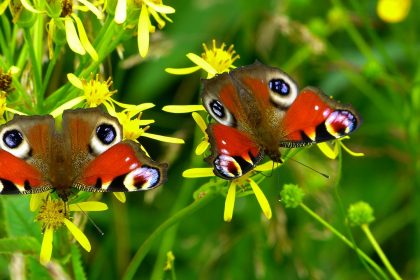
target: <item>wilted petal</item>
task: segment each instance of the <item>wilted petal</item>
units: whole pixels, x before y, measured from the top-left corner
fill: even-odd
[[[114,20],[117,24],[121,24],[125,22],[127,14],[127,5],[126,0],[118,0],[117,3],[115,13]]]
[[[86,50],[93,60],[98,61],[98,55],[96,51],[91,44],[88,38],[83,25],[81,21],[77,15],[76,14],[72,14],[72,16],[76,23],[79,34],[80,40],[85,50]]]
[[[64,218],[63,222],[67,227],[74,237],[79,243],[86,251],[90,252],[91,248],[90,242],[89,241],[83,232],[74,224],[69,220],[65,218]]]
[[[251,179],[248,179],[248,180],[253,191],[256,196],[258,202],[265,216],[269,219],[271,219],[272,215],[271,207],[270,206],[267,199],[264,194],[261,190],[259,186]]]
[[[52,248],[53,248],[52,244],[53,240],[53,229],[51,228],[46,228],[43,235],[43,239],[41,247],[40,256],[40,260],[41,264],[45,265],[46,264],[50,261],[52,253]]]
[[[186,178],[192,178],[207,177],[211,177],[215,176],[212,168],[190,168],[192,169],[188,169],[183,172],[182,176]]]
[[[140,56],[144,57],[147,55],[149,47],[149,30],[150,22],[149,15],[147,9],[147,5],[143,4],[141,9],[140,16],[138,23],[138,45]]]
[[[226,197],[224,211],[224,221],[229,222],[232,220],[236,194],[236,183],[233,181],[232,181],[229,186],[228,192]]]
[[[70,49],[76,53],[83,55],[87,52],[86,51],[83,47],[82,43],[81,43],[77,34],[76,29],[72,20],[70,17],[65,17],[64,20],[65,21],[66,39]]]
[[[147,5],[157,12],[164,14],[168,14],[175,13],[175,9],[173,7],[161,4],[156,4],[151,1],[145,0],[143,0]]]
[[[205,110],[204,106],[200,105],[167,105],[169,106],[165,106],[161,109],[164,111],[172,113],[190,113],[192,112]]]
[[[34,8],[28,0],[20,0],[21,4],[25,7],[25,9],[33,13],[42,13],[43,11],[38,10]]]

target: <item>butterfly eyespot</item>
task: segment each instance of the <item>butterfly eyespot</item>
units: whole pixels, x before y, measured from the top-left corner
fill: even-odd
[[[93,155],[98,155],[102,153],[111,147],[115,144],[121,141],[122,135],[121,129],[118,123],[114,123],[104,122],[97,125],[92,137],[91,141],[89,145],[89,149]]]
[[[235,126],[236,122],[235,118],[234,117],[220,101],[216,99],[206,99],[208,100],[204,100],[204,104],[206,108],[206,109],[215,120],[222,124],[229,126]]]
[[[288,83],[287,83],[282,79],[273,79],[269,81],[269,87],[272,91],[277,93],[283,96],[288,96],[286,95],[290,94],[290,87]]]
[[[270,100],[276,105],[282,108],[287,108],[293,103],[296,98],[298,94],[298,88],[296,83],[287,75],[283,73],[278,73],[275,78],[270,79],[268,83],[268,87],[270,90]]]
[[[7,131],[6,131],[3,136],[3,141],[6,146],[12,149],[13,149],[19,146],[23,141],[23,136],[21,132],[15,129]]]
[[[12,154],[17,157],[26,159],[31,156],[31,149],[29,145],[22,132],[16,127],[9,127],[0,132],[0,137],[1,141],[0,144],[0,148]]]
[[[116,136],[116,131],[114,127],[112,125],[108,124],[102,124],[98,126],[96,130],[96,135],[100,141],[104,144],[110,144],[115,140]]]

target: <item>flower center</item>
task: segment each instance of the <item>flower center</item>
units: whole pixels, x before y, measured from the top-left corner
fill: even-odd
[[[100,80],[100,75],[97,74],[94,80],[92,76],[90,81],[83,80],[83,88],[87,103],[89,107],[95,107],[103,103],[108,99],[115,93],[117,92],[116,90],[110,91],[109,89],[112,84],[112,79],[108,78],[105,82]]]
[[[209,49],[206,44],[203,44],[204,52],[201,57],[208,62],[218,73],[226,72],[231,68],[233,68],[233,62],[239,58],[239,55],[235,52],[233,45],[230,45],[228,49],[225,49],[226,46],[224,42],[220,47],[216,47],[216,42],[214,39],[212,42],[212,48]]]
[[[55,200],[46,200],[44,204],[40,208],[39,212],[37,216],[37,221],[41,222],[43,230],[47,228],[51,228],[55,230],[59,228],[62,225],[65,218],[69,218],[69,211],[68,207],[66,203],[60,199]]]

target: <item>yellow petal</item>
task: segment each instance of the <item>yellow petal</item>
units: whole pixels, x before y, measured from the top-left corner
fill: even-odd
[[[364,153],[360,152],[354,152],[352,151],[347,147],[340,141],[340,144],[343,149],[352,156],[356,157],[360,157],[365,155]]]
[[[96,17],[100,20],[104,19],[104,14],[94,5],[88,1],[84,0],[78,0],[78,2],[79,2],[86,6],[92,13],[96,15]]]
[[[29,1],[25,0],[20,0],[21,4],[25,7],[25,9],[33,13],[42,13],[43,11],[38,10],[33,7],[30,3]]]
[[[206,140],[203,141],[199,143],[199,146],[198,144],[195,150],[195,154],[197,155],[200,155],[204,153],[207,149],[209,145],[209,142]]]
[[[48,192],[44,192],[40,193],[35,193],[31,195],[30,200],[30,211],[34,212],[35,211],[38,209],[42,202],[46,199],[49,194]]]
[[[158,25],[158,28],[161,29],[166,25],[166,23],[159,15],[156,11],[152,9],[148,9],[149,14],[154,18]]]
[[[143,0],[147,5],[157,12],[165,14],[168,14],[175,13],[175,9],[173,7],[161,4],[156,4],[151,1],[145,0]]]
[[[207,125],[204,120],[201,116],[201,115],[195,112],[193,112],[192,115],[193,118],[199,127],[200,129],[203,133],[203,134],[207,135],[206,131]]]
[[[179,144],[183,144],[185,143],[183,139],[172,137],[170,137],[144,132],[141,136],[149,138],[160,141],[165,142]]]
[[[69,210],[72,211],[86,211],[84,212],[91,211],[103,211],[108,209],[108,208],[107,204],[101,202],[95,201],[85,201],[87,202],[82,202],[71,204],[69,206]]]
[[[229,186],[228,192],[226,197],[224,211],[224,221],[226,222],[230,222],[232,219],[233,215],[233,211],[235,202],[236,190],[236,183],[233,181],[232,181]]]
[[[204,70],[213,76],[217,74],[217,72],[209,63],[199,56],[193,53],[188,53],[187,56],[191,61],[199,66]]]
[[[179,75],[183,75],[190,74],[197,71],[202,68],[199,66],[192,66],[194,67],[178,68],[165,68],[165,71],[170,74]]]
[[[117,3],[115,13],[114,20],[117,24],[121,24],[125,22],[127,14],[127,5],[126,0],[118,0]]]
[[[0,3],[0,15],[2,15],[8,6],[10,1],[11,0],[6,0]]]
[[[64,110],[73,108],[87,98],[84,97],[86,96],[80,96],[78,97],[77,97],[68,101],[52,111],[50,114],[51,115],[55,118],[63,113]]]
[[[275,163],[271,160],[264,163],[257,166],[256,166],[255,170],[258,171],[270,171],[276,168],[282,164],[278,163]]]
[[[215,176],[212,168],[190,168],[192,169],[188,169],[183,172],[182,176],[186,178],[194,178],[207,177],[211,177]]]
[[[326,156],[331,159],[335,159],[337,157],[338,153],[338,151],[334,151],[337,149],[334,149],[334,150],[325,142],[321,143],[318,143],[317,146],[324,154]]]
[[[74,237],[79,243],[86,251],[90,252],[91,248],[90,242],[89,241],[83,232],[74,224],[69,220],[65,218],[64,218],[63,222]]]
[[[70,73],[68,73],[67,76],[67,78],[71,84],[77,88],[84,90],[82,89],[84,89],[82,81],[76,76],[74,74]]]
[[[143,4],[141,9],[140,16],[138,24],[138,44],[139,52],[141,57],[145,57],[147,55],[149,47],[149,30],[150,22],[149,15],[147,9],[147,5]]]
[[[113,192],[114,195],[120,202],[125,203],[126,201],[126,197],[124,192]]]
[[[81,43],[77,34],[76,29],[72,20],[69,16],[64,18],[65,23],[66,37],[67,42],[71,50],[76,53],[83,55],[87,52],[85,50],[83,47],[82,43]]]
[[[248,179],[248,180],[253,191],[256,196],[258,202],[265,216],[269,219],[271,219],[272,215],[271,207],[270,206],[267,199],[264,194],[261,190],[259,186],[251,179]]]
[[[53,229],[51,228],[46,228],[43,235],[43,239],[41,247],[40,256],[40,260],[41,264],[45,265],[46,264],[50,261],[52,253],[52,252],[53,245],[52,247],[53,240]]]
[[[167,105],[169,106],[164,106],[162,109],[163,111],[173,113],[190,113],[192,112],[205,110],[204,106],[200,105]]]
[[[407,16],[410,10],[411,2],[410,0],[379,0],[377,6],[377,13],[378,15],[383,21],[391,23],[396,23],[401,21],[405,19]]]
[[[156,122],[153,120],[140,120],[139,122],[139,126],[145,126],[151,124]]]
[[[98,55],[96,51],[91,44],[88,38],[84,28],[83,24],[77,15],[73,13],[72,16],[76,23],[78,32],[79,33],[80,41],[85,49],[94,61],[98,61]]]

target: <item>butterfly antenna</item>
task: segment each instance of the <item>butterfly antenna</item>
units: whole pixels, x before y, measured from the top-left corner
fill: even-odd
[[[330,177],[330,176],[315,169],[299,161],[295,160],[292,158],[288,158],[288,160],[291,160],[313,171],[326,178],[327,179],[331,178]]]
[[[96,229],[100,234],[102,237],[104,234],[104,233],[99,227],[87,213],[82,209],[78,203],[76,203],[77,206],[83,214],[87,217],[90,222]]]

